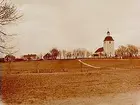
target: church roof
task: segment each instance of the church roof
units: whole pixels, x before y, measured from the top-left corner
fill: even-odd
[[[114,41],[114,39],[110,36],[110,32],[108,30],[107,35],[104,40],[105,41]]]
[[[114,41],[114,39],[110,36],[106,36],[104,40],[105,41]]]
[[[99,48],[94,52],[96,53],[100,53],[104,51],[103,47]]]

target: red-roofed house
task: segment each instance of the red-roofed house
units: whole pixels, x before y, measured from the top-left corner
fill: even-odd
[[[16,57],[12,55],[6,55],[4,59],[5,62],[11,62],[15,61],[15,59]]]
[[[103,53],[104,51],[103,47],[99,48],[94,52],[97,53]]]
[[[103,56],[104,52],[104,51],[103,47],[99,48],[95,51],[95,55],[96,54],[99,56]]]
[[[33,60],[37,60],[38,58],[39,57],[35,54],[27,54],[29,55],[25,55],[21,58],[27,61]]]
[[[52,59],[52,55],[49,53],[48,53],[43,56],[44,60],[48,60]]]

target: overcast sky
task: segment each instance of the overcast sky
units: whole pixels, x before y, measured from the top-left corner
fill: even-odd
[[[13,3],[17,5],[20,10],[24,15],[21,20],[14,25],[13,24],[9,26],[10,28],[6,29],[10,32],[17,33],[18,35],[15,40],[18,40],[16,45],[18,50],[20,51],[16,54],[19,55],[30,53],[44,53],[51,49],[52,47],[56,47],[61,49],[84,48],[93,51],[97,48],[102,46],[104,38],[105,38],[108,27],[111,33],[111,34],[115,41],[115,49],[120,45],[130,44],[134,44],[140,47],[140,0],[12,0]]]

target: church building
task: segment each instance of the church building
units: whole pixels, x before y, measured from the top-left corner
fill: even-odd
[[[99,55],[97,56],[102,56],[111,57],[115,56],[114,45],[114,40],[110,34],[109,30],[107,33],[107,35],[104,40],[103,43],[103,47],[99,48],[95,51],[95,54]]]

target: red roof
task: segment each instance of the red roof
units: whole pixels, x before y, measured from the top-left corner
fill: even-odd
[[[94,52],[96,53],[100,53],[104,51],[103,47],[99,48]]]
[[[11,55],[6,55],[5,58],[15,58],[15,56]]]
[[[105,41],[114,41],[114,39],[110,36],[106,36],[104,40]]]

